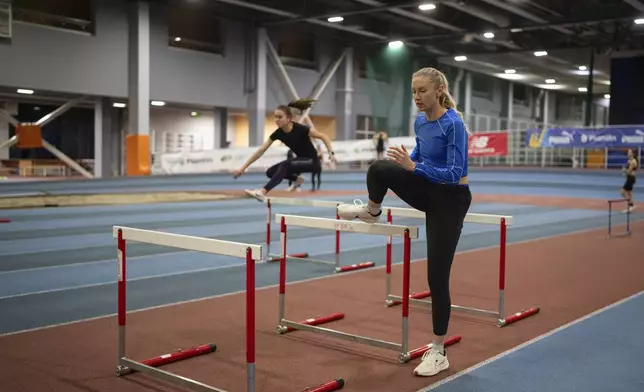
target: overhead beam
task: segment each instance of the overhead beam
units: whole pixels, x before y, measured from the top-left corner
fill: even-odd
[[[241,0],[215,0],[213,1],[255,10],[275,15],[291,18],[301,18],[302,16],[291,12],[269,7],[267,6],[251,3]],[[387,39],[387,37],[383,35],[371,32],[344,26],[334,23],[313,19],[306,19],[307,23],[318,25],[329,28],[343,31],[363,36],[379,39]]]
[[[633,17],[620,17],[618,18],[613,18],[586,20],[537,23],[524,26],[511,26],[503,28],[492,29],[486,30],[495,34],[516,33],[543,30],[555,27],[564,27],[588,26],[604,24],[625,23],[632,23]],[[437,41],[456,40],[468,35],[480,34],[480,31],[467,31],[465,32],[425,35],[405,37],[405,41],[411,42],[418,41]],[[384,41],[374,41],[374,43],[381,43]]]
[[[443,22],[433,18],[398,8],[395,8],[388,11],[391,13],[408,19],[415,20],[426,24],[431,25],[451,31],[455,33],[464,33],[466,30],[460,27]],[[513,43],[501,41],[491,41],[482,37],[480,32],[478,32],[472,36],[478,40],[486,43],[514,49],[518,48]],[[376,0],[353,0],[356,2],[376,7],[385,5],[384,4]],[[407,43],[411,43],[410,41],[403,37],[402,37]]]
[[[336,16],[348,16],[372,14],[391,10],[397,8],[404,8],[419,5],[418,0],[413,2],[395,5],[370,6],[370,7],[357,10],[320,14],[308,16],[304,16],[277,21],[262,23],[261,25],[266,27],[280,25],[302,22],[306,22],[312,20],[316,20],[325,19]]]
[[[622,0],[627,4],[628,4],[639,11],[644,12],[644,3],[643,3],[639,0]]]
[[[497,0],[479,0],[488,4],[515,14],[531,21],[539,23],[547,23],[548,21],[542,18],[511,4]],[[561,27],[550,27],[553,29],[562,33],[569,35],[574,35],[574,32]]]
[[[463,32],[464,29],[438,20],[427,16],[422,15],[398,8],[399,7],[394,7],[388,11],[388,12],[411,19],[415,20],[441,28],[455,32]],[[387,5],[376,0],[352,0],[356,2],[374,7],[382,7]]]
[[[500,27],[506,27],[511,24],[509,18],[499,15],[494,15],[483,9],[474,5],[464,3],[460,1],[450,0],[446,0],[441,2],[441,4],[457,10],[461,12],[469,14],[482,20],[484,20],[494,24]]]

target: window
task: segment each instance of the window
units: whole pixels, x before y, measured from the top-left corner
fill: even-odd
[[[520,104],[525,106],[529,106],[528,97],[528,90],[527,86],[519,83],[514,83],[513,86],[513,103],[516,104]]]
[[[196,11],[179,8],[174,8],[169,10],[168,15],[168,24],[169,46],[188,49],[198,51],[220,54],[224,53],[225,44],[223,34],[223,24],[220,20],[205,13]]]
[[[493,97],[495,85],[495,80],[489,76],[476,73],[472,73],[472,95],[477,97],[482,98],[493,101]]]
[[[276,49],[281,60],[284,65],[288,65],[296,67],[315,69],[317,65],[315,49],[316,49],[314,37],[306,34],[291,34],[283,34]]]
[[[92,0],[13,0],[13,19],[19,21],[91,34],[95,33],[94,32]]]

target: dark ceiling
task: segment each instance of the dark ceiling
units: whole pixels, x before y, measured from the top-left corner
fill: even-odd
[[[636,24],[635,19],[644,18],[644,0],[437,0],[433,1],[379,0],[159,0],[169,2],[174,6],[207,7],[221,18],[244,21],[267,28],[271,32],[294,34],[305,33],[338,40],[345,45],[363,48],[386,44],[396,39],[418,53],[437,57],[441,62],[498,77],[514,76],[514,80],[545,88],[555,88],[575,92],[585,85],[588,73],[578,68],[589,64],[590,51],[595,51],[595,93],[608,92],[610,82],[609,57],[618,52],[644,50],[644,24]],[[547,51],[548,56],[534,57],[534,51]],[[343,17],[341,22],[329,22],[328,17]],[[557,79],[557,84],[546,86],[544,80]],[[517,74],[503,75],[508,68],[516,70]],[[466,56],[468,61],[455,61],[455,56]]]
[[[605,51],[644,49],[644,26],[633,23],[636,18],[644,18],[644,0],[439,0],[433,1],[375,0],[175,0],[172,3],[187,3],[200,4],[215,8],[220,15],[233,19],[252,21],[271,29],[290,29],[307,28],[316,33],[334,37],[350,45],[380,44],[394,40],[402,40],[409,46],[422,48],[438,55],[469,55],[592,47]],[[344,21],[333,23],[326,21],[330,16],[342,16]],[[428,10],[418,9],[422,4],[431,4],[436,8]],[[484,38],[485,31],[494,33],[494,38]]]

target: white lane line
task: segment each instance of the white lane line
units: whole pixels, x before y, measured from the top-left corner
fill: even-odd
[[[515,347],[468,368],[417,391],[415,392],[426,392],[437,388],[461,377],[491,363],[531,345],[547,338],[562,331],[582,322],[636,298],[641,295],[644,295],[644,291],[640,291],[640,292],[620,300],[570,322]]]

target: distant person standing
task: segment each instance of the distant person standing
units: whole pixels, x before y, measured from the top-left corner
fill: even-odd
[[[634,185],[636,181],[635,173],[638,167],[638,162],[633,149],[629,148],[627,152],[627,156],[628,158],[626,166],[623,170],[624,175],[626,176],[626,180],[620,192],[621,196],[625,198],[628,203],[628,208],[623,212],[627,213],[632,212],[635,208],[632,195]]]
[[[376,133],[373,138],[373,141],[375,145],[377,155],[376,159],[378,160],[383,159],[385,150],[386,150],[386,146],[388,138],[386,133],[383,131],[379,131],[381,132]]]

